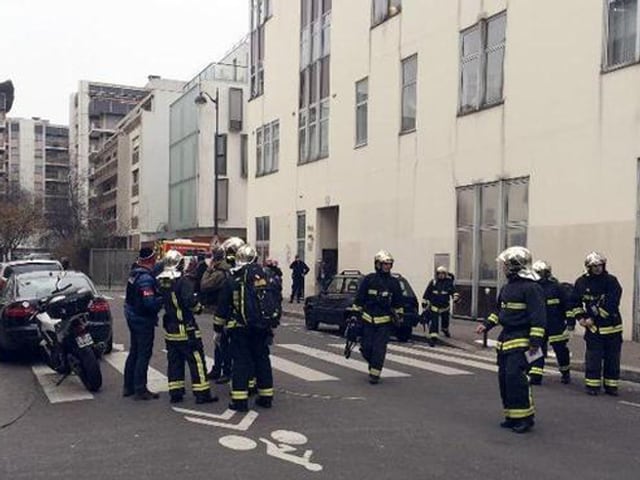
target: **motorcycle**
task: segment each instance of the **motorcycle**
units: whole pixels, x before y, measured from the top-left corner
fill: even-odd
[[[86,288],[64,293],[70,286],[54,291],[53,294],[38,301],[34,315],[40,336],[43,354],[46,364],[52,369],[63,376],[56,384],[60,385],[70,374],[75,373],[89,392],[96,392],[102,387],[102,375],[98,359],[101,355],[100,346],[95,344],[88,328],[88,308],[92,298],[91,292]]]

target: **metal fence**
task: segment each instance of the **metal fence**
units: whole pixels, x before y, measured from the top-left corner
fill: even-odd
[[[91,249],[90,256],[90,275],[95,284],[101,287],[124,289],[126,285],[127,280],[132,264],[136,261],[138,253],[136,250],[112,249]]]

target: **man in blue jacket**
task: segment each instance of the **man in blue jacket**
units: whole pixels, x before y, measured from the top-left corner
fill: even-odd
[[[152,273],[155,263],[155,256],[152,248],[142,248],[139,253],[139,258],[131,270],[127,284],[125,305],[124,309],[127,322],[130,332],[130,349],[125,366],[123,396],[134,396],[134,400],[147,400],[160,398],[157,393],[149,391],[147,387],[147,371],[152,354],[154,339],[154,331],[158,321],[158,313],[162,306],[162,299],[157,290],[155,278]]]

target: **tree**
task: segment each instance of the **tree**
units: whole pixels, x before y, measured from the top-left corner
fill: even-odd
[[[16,188],[10,188],[8,192],[0,198],[0,258],[10,258],[16,248],[38,232],[43,224],[42,208],[30,193],[22,189]]]

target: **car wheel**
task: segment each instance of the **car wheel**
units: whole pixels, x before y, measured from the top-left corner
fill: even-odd
[[[412,329],[409,327],[398,328],[395,335],[398,341],[403,343],[408,341],[411,337],[412,333]]]
[[[318,330],[319,322],[308,317],[305,317],[305,326],[307,330],[311,330],[313,331]]]

